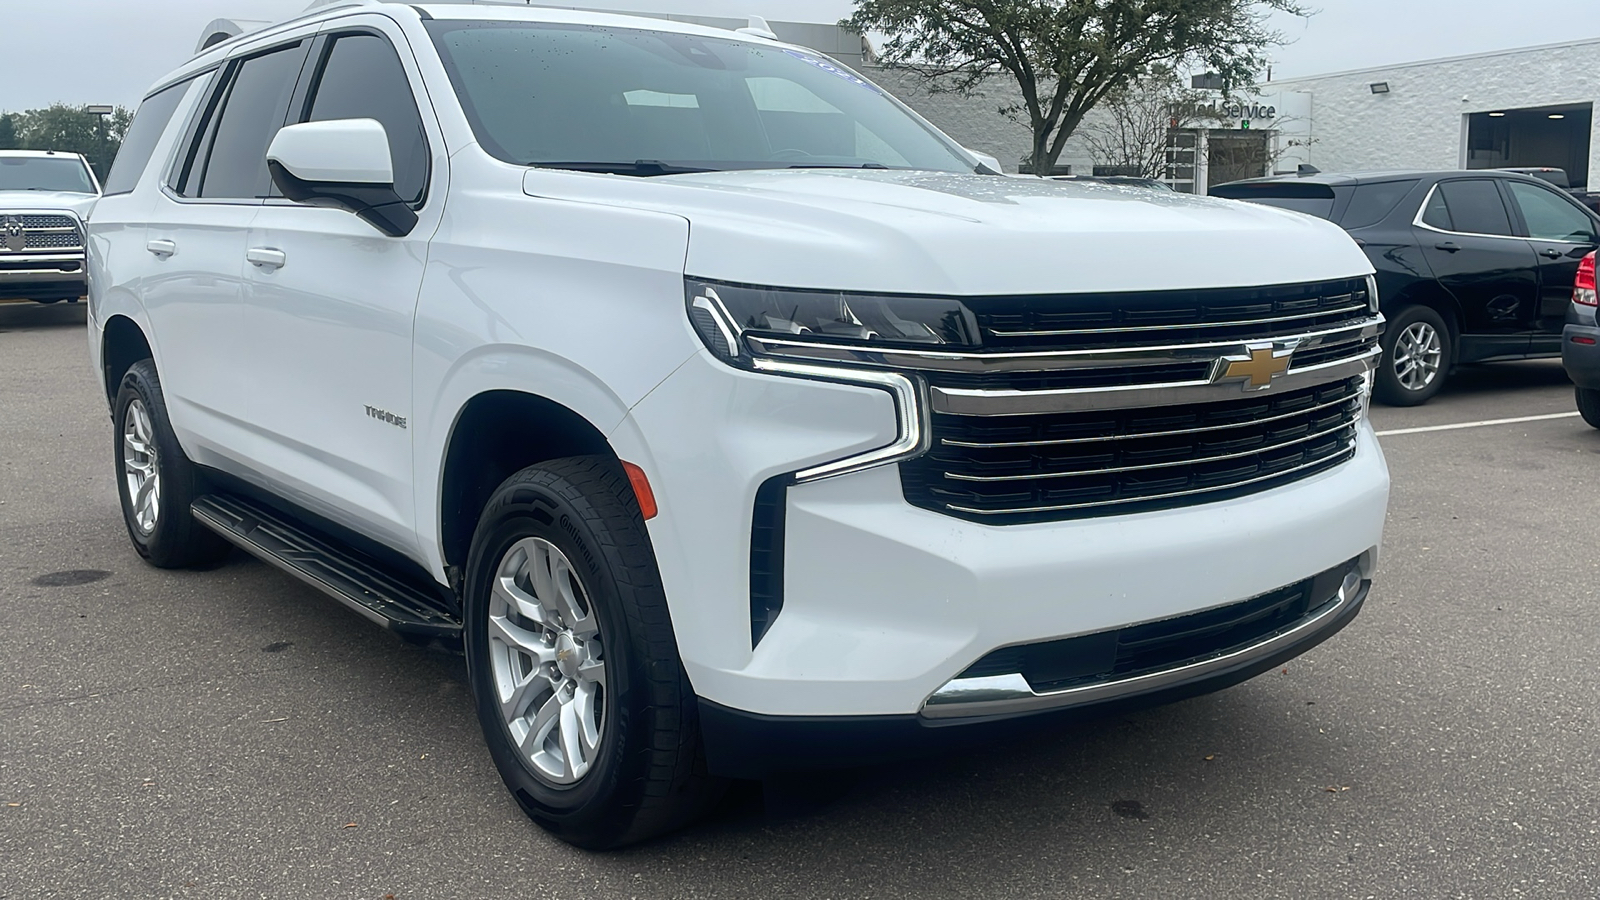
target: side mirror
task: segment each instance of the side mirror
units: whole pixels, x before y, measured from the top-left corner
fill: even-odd
[[[981,164],[994,174],[1004,174],[1004,169],[998,159],[994,156],[963,148]]]
[[[392,159],[384,126],[372,119],[349,119],[295,124],[280,129],[267,151],[267,163],[275,185],[286,197],[298,203],[342,209],[352,212],[389,236],[398,237],[411,233],[419,217],[395,191]]]

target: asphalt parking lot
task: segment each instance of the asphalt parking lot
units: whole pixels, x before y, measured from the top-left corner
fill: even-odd
[[[1398,897],[1593,897],[1600,888],[1600,688],[1596,498],[1600,498],[1600,434],[1572,416],[1451,430],[1411,429],[1573,412],[1572,394],[1557,362],[1528,362],[1468,370],[1432,405],[1374,412],[1388,456],[1396,482],[1380,579],[1365,612],[1345,633],[1279,671],[1219,694],[972,754],[815,780],[788,792],[827,800],[764,805],[756,789],[737,790],[710,821],[682,835],[603,857],[560,845],[525,819],[501,786],[479,736],[457,659],[408,646],[285,576],[239,554],[213,571],[177,573],[147,569],[128,546],[112,481],[110,426],[86,359],[82,306],[0,305],[0,855],[0,898],[69,897],[541,898]]]

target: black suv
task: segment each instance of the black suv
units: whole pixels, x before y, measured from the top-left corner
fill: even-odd
[[[1340,224],[1358,241],[1376,269],[1383,312],[1388,320],[1376,389],[1379,400],[1396,405],[1418,405],[1437,393],[1454,364],[1560,356],[1562,331],[1580,261],[1600,244],[1600,217],[1545,181],[1516,173],[1488,170],[1282,176],[1236,182],[1211,188],[1211,196],[1249,201],[1309,213]]]

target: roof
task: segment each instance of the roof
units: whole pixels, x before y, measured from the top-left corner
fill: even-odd
[[[66,151],[42,150],[0,150],[0,156],[7,157],[49,158],[60,157],[65,157],[82,160],[82,154]]]
[[[1250,184],[1294,183],[1328,185],[1350,185],[1407,180],[1421,180],[1468,176],[1488,176],[1509,177],[1515,179],[1540,180],[1519,172],[1506,169],[1480,169],[1458,170],[1397,170],[1338,173],[1323,172],[1304,176],[1294,174],[1276,175],[1230,182],[1216,187],[1229,187]]]

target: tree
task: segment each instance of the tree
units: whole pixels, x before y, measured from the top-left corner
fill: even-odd
[[[16,117],[10,114],[0,114],[0,150],[17,149],[21,148],[16,126]]]
[[[1131,81],[1107,94],[1099,116],[1083,128],[1083,138],[1097,162],[1118,169],[1120,174],[1156,179],[1167,178],[1168,153],[1173,131],[1221,121],[1204,92],[1184,89],[1171,68],[1157,67],[1150,74]]]
[[[82,153],[102,179],[108,172],[132,119],[132,113],[126,107],[118,107],[109,115],[104,116],[88,112],[87,107],[56,104],[46,108],[5,115],[0,120],[12,122],[15,146],[24,149],[51,150]],[[4,125],[0,123],[0,138],[4,137]]]
[[[1273,10],[1304,16],[1311,12],[1294,0],[856,0],[857,12],[840,24],[859,32],[887,34],[880,56],[886,64],[909,67],[929,78],[937,88],[968,94],[991,77],[1008,72],[1021,90],[1021,104],[1003,111],[1026,120],[1033,133],[1031,161],[1034,172],[1050,172],[1086,115],[1114,91],[1160,67],[1177,68],[1196,63],[1222,76],[1226,85],[1249,85],[1264,65],[1264,50],[1283,41],[1268,25],[1267,14]]]

